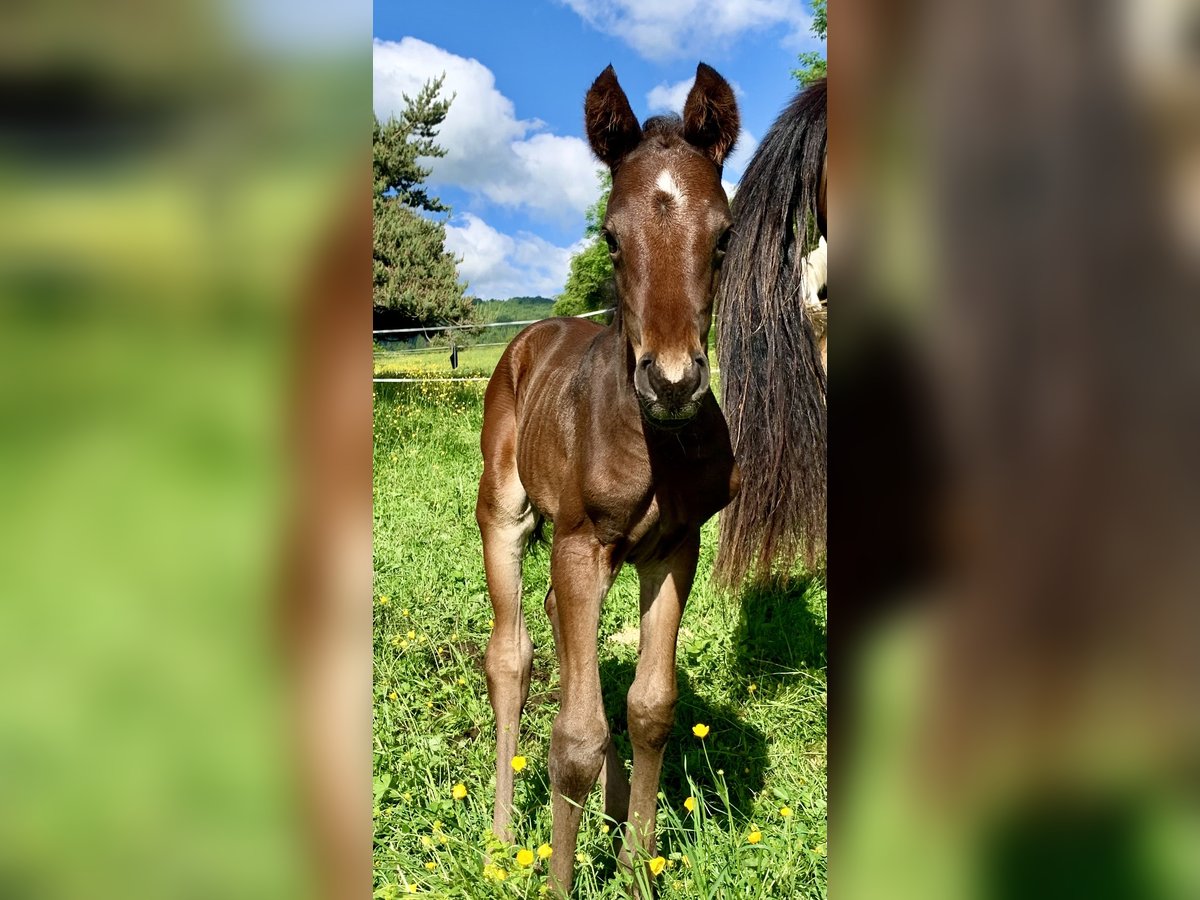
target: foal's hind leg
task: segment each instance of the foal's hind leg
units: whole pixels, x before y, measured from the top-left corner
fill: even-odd
[[[496,720],[496,793],[492,833],[504,841],[512,841],[510,826],[513,810],[513,771],[511,763],[516,752],[520,715],[529,694],[533,648],[522,614],[521,599],[522,592],[521,573],[523,552],[536,524],[536,516],[517,474],[511,434],[485,448],[485,466],[480,485],[476,516],[482,537],[485,571],[494,614],[494,627],[488,643],[485,662],[489,696]]]

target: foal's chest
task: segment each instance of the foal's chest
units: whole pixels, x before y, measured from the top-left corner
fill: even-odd
[[[624,540],[634,546],[661,534],[697,529],[730,501],[736,489],[737,478],[732,453],[726,440],[686,443],[680,436],[667,434],[661,441],[651,441],[637,454],[624,454],[589,468],[584,481],[584,507],[599,539],[606,544]]]

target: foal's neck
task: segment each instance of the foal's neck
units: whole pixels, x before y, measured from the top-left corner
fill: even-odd
[[[619,309],[613,321],[597,338],[593,345],[594,360],[593,364],[599,377],[594,379],[594,384],[599,390],[600,398],[612,397],[632,404],[635,411],[639,410],[633,379],[636,362],[632,345],[622,325]]]

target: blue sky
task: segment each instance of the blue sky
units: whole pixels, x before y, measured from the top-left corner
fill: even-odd
[[[445,92],[456,94],[439,139],[449,155],[429,162],[434,192],[454,210],[447,223],[447,248],[462,258],[458,268],[471,294],[485,298],[558,293],[564,284],[571,254],[581,247],[585,208],[597,198],[599,164],[592,158],[582,131],[582,102],[589,84],[611,62],[640,119],[656,113],[680,110],[698,60],[712,65],[734,85],[742,115],[743,136],[724,170],[728,188],[735,186],[749,155],[796,88],[790,74],[800,50],[825,50],[811,34],[808,4],[797,0],[533,0],[518,3],[481,0],[444,0],[436,4],[374,0],[374,108],[382,119],[403,108],[402,94],[413,95],[425,81],[446,73]]]

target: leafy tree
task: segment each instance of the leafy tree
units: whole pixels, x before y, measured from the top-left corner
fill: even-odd
[[[800,68],[792,71],[792,75],[802,87],[827,76],[827,60],[823,55],[815,51],[807,51],[799,54]],[[827,0],[813,0],[812,6],[813,14],[812,33],[821,40],[827,40]]]
[[[611,173],[604,172],[600,178],[601,196],[586,212],[585,236],[591,239],[585,247],[572,258],[567,282],[563,292],[556,300],[553,309],[554,315],[576,315],[585,312],[609,308],[615,303],[615,285],[613,279],[613,268],[607,245],[602,236],[603,224],[612,187]]]
[[[457,276],[455,257],[445,251],[445,223],[420,214],[448,212],[448,206],[429,194],[423,183],[431,171],[419,164],[418,159],[444,156],[446,151],[435,142],[438,127],[443,121],[453,99],[438,100],[443,78],[427,83],[415,98],[404,97],[406,106],[400,116],[383,123],[373,120],[373,300],[377,313],[384,312],[388,327],[413,327],[465,320],[471,313],[472,304]]]

